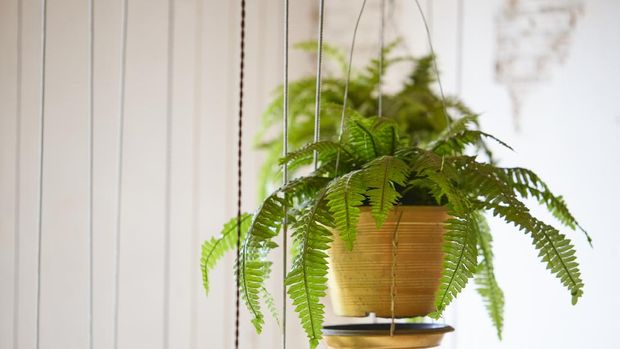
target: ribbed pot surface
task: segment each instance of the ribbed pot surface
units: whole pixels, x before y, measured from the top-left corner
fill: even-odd
[[[329,289],[335,313],[340,316],[362,317],[374,312],[379,317],[392,317],[391,304],[394,299],[394,317],[423,316],[435,311],[434,301],[439,285],[443,265],[443,254],[442,250],[444,223],[448,216],[445,208],[438,206],[401,206],[393,210],[381,229],[377,229],[369,207],[362,207],[357,232],[357,237],[352,251],[348,251],[342,239],[335,237],[329,253],[330,272],[329,279]],[[397,225],[398,229],[396,251],[393,244]],[[391,291],[392,280],[394,280],[394,298]],[[393,264],[395,250],[397,263]]]

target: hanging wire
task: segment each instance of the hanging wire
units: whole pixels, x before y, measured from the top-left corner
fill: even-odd
[[[22,55],[23,51],[22,46],[23,4],[22,0],[17,0],[17,38],[16,42],[17,46],[16,55],[16,114],[15,175],[15,194],[14,203],[15,207],[14,214],[14,260],[13,311],[13,348],[18,349],[19,317],[19,303],[20,299],[19,295],[20,291],[19,283],[20,279],[20,243],[21,227],[20,223],[21,187],[21,136],[22,102]]]
[[[457,95],[462,92],[463,70],[463,57],[464,25],[464,5],[463,0],[457,0],[457,17],[456,36],[457,40],[456,75],[455,91]],[[452,308],[452,323],[455,328],[458,328],[458,302],[456,302]],[[458,331],[455,335],[456,337],[452,344],[452,348],[456,349],[457,345]],[[445,318],[442,316],[444,323],[445,325]]]
[[[385,0],[381,0],[380,9],[380,33],[379,40],[380,44],[379,53],[379,70],[378,93],[378,117],[382,117],[383,109],[383,81],[384,57],[385,21]]]
[[[288,154],[288,142],[289,144],[288,127],[289,99],[289,0],[284,0],[284,46],[283,97],[283,155],[285,158]],[[288,246],[288,223],[287,214],[288,208],[285,203],[284,209],[282,248],[283,253],[282,262],[282,316],[282,348],[286,349],[287,345],[287,332],[286,328],[287,314],[287,296],[285,280],[286,281],[288,256],[287,254]],[[288,165],[285,161],[283,165],[283,183],[285,187],[288,183]],[[284,202],[287,203],[286,196]]]
[[[352,68],[353,56],[359,24],[363,14],[367,1],[368,0],[364,0],[360,8],[356,21],[355,27],[353,33],[351,44],[349,52],[349,57],[347,69],[347,76],[345,82],[343,101],[343,107],[341,112],[341,116],[339,126],[338,142],[341,143],[344,131],[345,123],[345,116],[347,107],[348,99],[349,86],[351,75]],[[341,151],[339,146],[337,153],[335,168],[335,175],[337,175],[339,167]]]
[[[92,349],[94,344],[93,331],[93,321],[94,311],[93,306],[94,278],[94,250],[93,237],[94,193],[94,5],[93,0],[89,0],[88,4],[89,8],[89,70],[88,74],[89,84],[89,216],[88,220],[89,224],[88,243],[89,247],[89,279],[88,320],[88,334],[89,348]]]
[[[239,349],[240,311],[240,275],[239,277],[240,263],[241,233],[242,187],[242,161],[243,111],[244,89],[244,74],[245,52],[245,38],[246,16],[246,0],[241,0],[240,40],[239,87],[238,134],[237,171],[237,228],[236,251],[236,281],[235,326],[235,348]]]
[[[124,138],[125,98],[127,47],[128,0],[122,0],[121,37],[120,84],[119,93],[119,124],[118,145],[117,190],[117,203],[115,239],[115,258],[114,281],[114,302],[113,325],[113,348],[118,349],[119,307],[120,276],[121,252],[121,223],[122,219],[123,159]]]
[[[397,260],[399,237],[399,231],[400,225],[404,211],[398,206],[397,209],[399,213],[392,239],[392,252],[391,275],[390,298],[390,311],[391,315],[390,332],[390,336],[394,336],[395,328],[396,328],[395,317],[396,298],[397,294],[396,287],[397,265]]]
[[[315,107],[314,130],[314,143],[318,142],[320,138],[320,110],[321,88],[322,59],[323,49],[324,14],[324,0],[319,0],[319,15],[318,38],[317,60],[316,79],[316,90]],[[318,153],[315,149],[313,153],[314,163],[314,169],[318,169]]]
[[[45,123],[46,77],[47,33],[47,0],[42,0],[42,25],[41,38],[42,60],[40,80],[41,101],[40,110],[40,146],[39,153],[40,157],[39,170],[39,184],[38,207],[38,221],[37,244],[37,271],[36,294],[36,329],[35,348],[39,349],[40,345],[40,322],[41,300],[41,293],[42,239],[43,198],[44,155],[45,131]]]
[[[442,111],[444,115],[448,131],[450,131],[451,126],[451,122],[447,112],[446,100],[440,76],[435,53],[434,48],[432,42],[431,34],[428,23],[421,6],[418,0],[414,0],[418,9],[420,15],[424,25],[428,43],[431,53],[433,57],[433,66],[437,79],[438,84],[440,91],[442,106]]]
[[[175,25],[174,18],[175,14],[174,7],[175,3],[174,0],[168,0],[168,17],[167,68],[166,122],[166,154],[165,187],[164,242],[164,264],[163,325],[162,341],[164,349],[169,349],[170,309],[170,254],[171,232],[171,192],[172,162],[173,102],[174,64],[174,35]]]
[[[456,74],[456,93],[459,94],[462,89],[462,80],[463,48],[463,43],[464,21],[464,7],[463,0],[457,0],[457,26],[456,30],[457,44]]]

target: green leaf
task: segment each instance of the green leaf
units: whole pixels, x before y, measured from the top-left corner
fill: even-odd
[[[348,249],[352,250],[356,235],[360,212],[359,206],[363,205],[365,198],[364,194],[366,190],[363,179],[363,173],[360,171],[354,171],[335,179],[328,188],[327,199],[329,208],[340,236],[345,242]]]
[[[237,216],[226,223],[218,237],[213,237],[205,241],[202,246],[201,261],[201,266],[203,285],[206,293],[208,294],[209,290],[209,282],[208,273],[224,255],[227,252],[235,248],[237,243]],[[241,239],[243,240],[249,228],[250,223],[252,219],[252,214],[244,213],[241,217]]]
[[[532,216],[529,210],[515,195],[509,181],[497,171],[494,166],[477,162],[470,158],[458,162],[461,168],[462,183],[467,185],[467,190],[484,199],[478,203],[480,207],[491,210],[495,216],[500,216],[506,221],[512,223],[521,230],[531,235],[535,247],[539,252],[539,256],[549,269],[571,293],[571,300],[574,305],[582,295],[584,286],[573,246],[569,239],[555,228],[543,222]]]
[[[444,270],[440,282],[440,286],[436,296],[435,304],[437,309],[435,313],[429,315],[434,318],[439,318],[445,309],[462,290],[466,285],[476,269],[477,263],[478,222],[475,216],[470,213],[450,212],[451,219],[447,220],[444,238]]]
[[[562,196],[557,196],[553,194],[545,182],[540,179],[533,171],[523,168],[501,168],[497,171],[503,172],[504,177],[510,187],[523,198],[531,197],[537,199],[541,204],[546,206],[547,210],[554,215],[557,220],[564,225],[574,230],[578,229],[582,231],[590,245],[592,245],[592,238],[584,228],[577,221],[568,208]]]
[[[257,332],[261,333],[264,319],[260,304],[260,294],[264,288],[264,284],[270,273],[271,269],[271,262],[267,260],[266,256],[269,251],[277,246],[272,240],[279,232],[285,213],[285,202],[279,195],[278,190],[265,199],[262,205],[256,213],[247,234],[240,252],[239,268],[238,272],[240,280],[240,292],[241,296],[252,317],[252,321]]]
[[[323,189],[312,202],[303,211],[301,216],[293,227],[293,238],[298,247],[298,252],[293,260],[292,267],[286,278],[286,284],[288,288],[288,293],[298,314],[302,325],[308,337],[311,348],[315,348],[322,337],[322,325],[324,318],[324,307],[320,300],[325,296],[327,287],[327,251],[331,242],[331,233],[329,229],[333,227],[331,216],[326,204],[326,189]]]
[[[482,257],[482,259],[478,266],[476,273],[475,282],[478,286],[477,290],[484,302],[490,318],[497,331],[498,338],[501,340],[503,327],[504,303],[504,295],[496,280],[494,273],[492,246],[492,237],[486,219],[480,214],[477,221],[479,221],[480,233],[478,242],[479,252]]]
[[[383,223],[387,218],[391,210],[396,203],[400,196],[394,185],[404,186],[409,172],[409,168],[405,162],[393,156],[382,156],[368,163],[363,169],[364,180],[368,188],[367,194],[369,198],[371,208],[371,212],[376,222],[377,228],[381,227]]]

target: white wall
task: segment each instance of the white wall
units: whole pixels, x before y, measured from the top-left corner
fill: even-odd
[[[238,13],[236,1],[174,0],[174,41],[171,125],[167,125],[168,1],[129,0],[122,190],[119,348],[162,348],[167,333],[170,348],[232,348],[234,291],[230,257],[213,273],[214,286],[208,299],[204,297],[198,267],[200,242],[216,232],[234,211]],[[502,152],[503,164],[525,166],[538,171],[554,190],[563,194],[575,213],[596,239],[591,250],[580,235],[574,234],[587,291],[577,307],[571,307],[568,294],[537,260],[528,237],[494,221],[497,273],[507,297],[505,341],[498,343],[474,287],[467,289],[446,318],[458,330],[446,341],[445,348],[550,348],[610,347],[620,305],[616,298],[619,240],[614,223],[614,198],[620,194],[620,186],[613,180],[620,169],[619,156],[620,112],[615,103],[620,96],[614,82],[620,80],[620,27],[614,16],[620,9],[617,1],[589,0],[574,33],[567,61],[555,67],[551,79],[538,87],[523,104],[520,133],[513,129],[512,109],[506,88],[494,80],[495,23],[501,2],[474,0],[420,1],[428,16],[447,92],[459,94],[475,110],[483,113],[482,126],[514,146],[516,153]],[[41,306],[41,348],[86,348],[88,340],[89,127],[88,54],[88,3],[83,0],[48,0],[47,57],[43,180]],[[18,62],[18,0],[0,0],[0,348],[13,348],[13,330],[17,324],[18,348],[34,348],[40,143],[41,2],[22,0],[21,71]],[[94,348],[112,348],[112,339],[120,94],[121,0],[95,1],[93,241],[94,245]],[[248,45],[245,134],[244,207],[254,207],[256,175],[261,157],[250,149],[259,114],[281,78],[281,1],[248,2]],[[413,1],[398,0],[400,28],[413,54],[427,53],[426,39]],[[292,2],[292,41],[314,38],[315,1]],[[255,335],[244,312],[242,323],[243,348],[277,348],[280,341],[277,327],[269,321],[262,336]],[[166,213],[171,221],[169,307],[164,309]],[[305,348],[305,339],[294,314],[289,314],[290,348]],[[313,70],[311,56],[296,54],[291,59],[294,75]],[[351,2],[352,12],[327,13],[327,23],[352,21],[360,2]],[[326,40],[348,43],[347,34],[340,25],[327,26]],[[19,232],[18,298],[14,293],[15,231]],[[278,305],[280,281],[275,278],[270,282]],[[19,116],[17,83],[20,70],[22,89]],[[167,162],[167,134],[170,138],[171,162]],[[362,23],[372,26],[376,11]],[[167,172],[171,191],[169,202],[166,197]],[[377,40],[372,30],[362,40]],[[14,323],[14,299],[19,312]]]
[[[616,179],[620,170],[620,109],[617,104],[620,96],[616,83],[620,78],[620,24],[614,16],[620,11],[620,3],[609,0],[585,1],[571,38],[567,57],[565,62],[552,65],[549,78],[528,86],[530,92],[523,101],[520,119],[520,131],[515,130],[512,104],[506,86],[498,83],[495,75],[496,25],[502,1],[463,0],[462,54],[458,52],[457,0],[437,0],[433,3],[432,20],[433,37],[446,87],[452,94],[460,89],[461,98],[477,112],[482,113],[481,120],[484,129],[512,145],[516,152],[498,150],[502,165],[530,167],[542,176],[554,191],[563,194],[574,214],[594,237],[594,249],[590,248],[581,233],[566,231],[575,243],[585,283],[585,295],[575,307],[571,306],[569,294],[560,284],[538,261],[529,237],[496,220],[491,221],[495,244],[497,277],[506,295],[506,310],[504,340],[499,343],[474,287],[469,286],[453,308],[456,313],[454,343],[447,347],[466,348],[611,348],[616,341],[614,336],[620,328],[617,321],[620,304],[615,291],[620,285],[618,277],[620,236],[615,221],[616,199],[620,193],[620,185]],[[416,33],[406,32],[412,46],[421,51],[427,48],[416,27],[410,27]],[[408,1],[410,7],[403,16],[416,16],[412,1]],[[523,1],[535,9],[546,1]],[[543,27],[557,25],[553,18],[538,24]],[[560,5],[571,5],[572,1],[554,1]],[[543,218],[551,219],[540,210],[534,210]]]

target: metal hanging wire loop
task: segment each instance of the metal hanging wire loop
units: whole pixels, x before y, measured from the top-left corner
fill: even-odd
[[[246,16],[246,0],[241,0],[240,38],[239,92],[238,118],[237,171],[237,228],[236,251],[236,286],[235,309],[235,348],[239,349],[240,315],[240,275],[238,271],[240,270],[241,231],[242,189],[242,150],[243,128],[243,112],[244,90],[244,76],[245,54],[245,38]]]
[[[433,66],[436,76],[440,92],[442,105],[442,109],[445,119],[448,131],[450,131],[451,127],[451,120],[448,114],[447,109],[447,105],[442,83],[441,80],[437,64],[436,56],[432,42],[431,34],[427,20],[423,10],[418,0],[414,0],[424,25],[428,43],[431,54],[433,57]]]
[[[43,196],[44,158],[45,128],[46,77],[47,36],[47,0],[42,0],[41,16],[42,16],[41,48],[42,52],[41,62],[40,89],[41,94],[40,116],[40,128],[39,171],[38,219],[37,242],[37,270],[36,293],[36,321],[35,344],[36,349],[40,349],[40,323],[41,301],[41,277],[42,255],[42,242]]]
[[[356,20],[355,28],[354,29],[350,48],[349,53],[347,71],[347,76],[345,82],[343,101],[343,105],[339,125],[338,142],[341,143],[344,132],[345,122],[345,118],[348,100],[349,87],[351,76],[353,57],[356,40],[359,24],[366,6],[367,0],[364,0],[362,4]],[[341,151],[339,147],[338,149],[336,158],[335,171],[336,176],[339,168]]]
[[[14,203],[15,207],[14,216],[14,253],[13,276],[14,280],[13,291],[13,327],[12,331],[13,349],[19,348],[18,342],[20,311],[19,302],[20,304],[20,277],[21,271],[20,267],[21,231],[20,217],[21,215],[21,156],[22,152],[21,147],[22,109],[22,89],[23,81],[22,77],[23,39],[23,1],[18,0],[17,5],[16,73],[16,97],[15,114],[16,118],[15,129],[16,134],[15,143],[15,192]]]
[[[121,233],[122,211],[123,175],[124,149],[125,103],[127,48],[128,6],[128,0],[123,0],[121,27],[120,82],[119,91],[119,118],[118,151],[117,156],[118,160],[117,167],[117,189],[115,243],[114,290],[113,334],[113,348],[118,349],[119,309],[120,279],[121,249]]]
[[[94,211],[94,30],[95,26],[94,19],[94,0],[89,0],[88,4],[89,8],[89,65],[88,69],[89,87],[89,212],[88,221],[89,227],[88,238],[89,260],[89,287],[88,310],[88,336],[89,348],[92,349],[94,345],[93,331],[94,301],[94,245],[93,241],[94,229],[93,219]]]
[[[320,138],[320,111],[321,89],[322,62],[323,48],[324,17],[324,0],[319,0],[319,13],[317,58],[316,81],[315,113],[314,122],[314,143],[318,142]],[[314,164],[314,169],[318,169],[318,153],[315,149],[313,154]]]
[[[385,37],[385,0],[381,0],[380,9],[380,32],[379,41],[380,45],[379,52],[379,69],[378,92],[378,117],[383,117],[383,85],[384,63],[384,49],[385,45],[384,41]]]
[[[283,4],[284,8],[284,48],[283,91],[283,155],[285,158],[288,154],[288,145],[289,141],[288,134],[289,93],[289,0],[284,0]],[[285,197],[282,245],[282,326],[282,348],[286,349],[287,345],[287,332],[286,328],[287,314],[287,297],[285,279],[286,281],[288,256],[287,254],[288,244],[288,223],[287,214],[288,208],[286,204],[286,193],[284,193]],[[283,185],[286,186],[289,180],[288,175],[288,165],[285,161],[283,165]]]
[[[164,272],[163,283],[163,305],[162,342],[164,349],[170,348],[170,297],[171,253],[170,249],[171,237],[171,209],[172,175],[172,144],[174,103],[173,99],[174,79],[174,51],[175,43],[174,39],[175,29],[175,0],[168,0],[167,56],[166,79],[166,134],[165,142],[166,146],[165,155],[165,187],[164,191],[165,199],[164,232],[164,262],[163,268]]]

